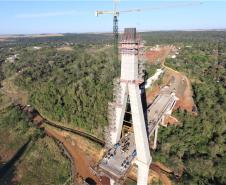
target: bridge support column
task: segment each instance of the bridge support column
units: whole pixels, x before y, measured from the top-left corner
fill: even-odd
[[[146,164],[142,162],[138,161],[137,162],[138,168],[137,181],[137,185],[147,185],[148,183],[149,169],[149,165],[151,164]]]
[[[119,141],[121,134],[123,122],[126,106],[127,99],[128,95],[128,91],[127,84],[123,83],[120,84],[122,90],[121,91],[121,98],[120,103],[123,105],[120,107],[116,107],[115,111],[116,115],[115,120],[116,118],[115,124],[116,130],[113,132],[112,133],[111,142],[113,145],[117,143]]]
[[[152,148],[155,150],[157,147],[157,140],[158,130],[159,126],[157,125],[156,129],[155,127],[155,131],[154,134],[155,132],[154,139],[154,144]]]
[[[165,123],[165,115],[163,115],[160,123],[162,126],[167,127],[167,125]]]
[[[115,180],[111,179],[110,180],[110,185],[115,185]]]

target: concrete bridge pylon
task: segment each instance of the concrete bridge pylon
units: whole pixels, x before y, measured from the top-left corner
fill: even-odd
[[[138,185],[143,185],[147,184],[148,177],[149,171],[149,166],[152,159],[150,155],[149,144],[147,132],[145,123],[144,112],[142,105],[141,95],[141,91],[139,85],[140,80],[139,76],[138,57],[140,46],[140,40],[137,35],[135,28],[125,28],[124,33],[122,36],[120,44],[121,60],[121,68],[120,87],[121,91],[119,92],[120,96],[120,100],[117,105],[115,111],[115,123],[116,127],[115,131],[111,135],[111,141],[113,145],[117,143],[120,139],[127,101],[129,97],[130,102],[133,126],[137,156],[136,163],[138,167],[137,182]]]

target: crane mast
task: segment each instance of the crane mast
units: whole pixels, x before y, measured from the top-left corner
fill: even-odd
[[[114,42],[114,61],[117,62],[118,62],[118,40],[119,36],[118,29],[118,19],[116,15],[114,15],[113,18],[113,28]]]
[[[118,6],[117,2],[118,4],[119,0],[114,0],[114,5],[113,20],[113,27],[114,43],[114,54],[113,52],[114,57],[114,61],[117,62],[118,62],[118,39],[119,35],[118,30],[118,17],[119,15]]]
[[[117,62],[118,62],[118,41],[119,37],[118,26],[118,17],[120,13],[138,12],[142,11],[140,10],[142,9],[133,9],[121,11],[119,11],[118,6],[118,4],[120,0],[113,0],[114,2],[114,7],[113,11],[106,11],[100,10],[95,12],[95,16],[98,16],[104,14],[112,14],[113,16],[113,28],[114,44],[114,61]]]
[[[119,37],[118,28],[118,18],[119,14],[118,5],[119,0],[114,0],[114,10],[112,11],[96,11],[95,14],[97,16],[101,14],[112,14],[113,16],[113,28],[114,44],[114,54],[113,52],[114,57],[114,61],[117,62],[118,62],[118,41]]]

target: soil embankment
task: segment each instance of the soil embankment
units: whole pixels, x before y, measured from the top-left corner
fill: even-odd
[[[176,104],[175,109],[179,108],[187,111],[193,113],[195,112],[196,108],[193,98],[193,94],[191,84],[189,79],[183,74],[168,67],[164,65],[164,62],[163,65],[167,70],[164,78],[163,81],[167,86],[167,84],[169,85],[171,84],[175,90],[176,94],[176,95],[179,99]]]
[[[171,170],[162,164],[158,162],[154,163],[153,162],[150,166],[149,176],[148,180],[148,184],[152,184],[153,182],[160,181],[165,185],[170,185],[172,184],[171,181],[168,176],[169,175],[173,174],[172,170]],[[134,166],[133,166],[128,176],[131,180],[132,179],[136,181],[137,175],[137,168]]]
[[[154,171],[158,174],[159,178],[164,185],[171,185],[172,184],[171,181],[166,174],[168,173],[164,173],[162,169],[157,165],[153,163],[153,165],[152,163],[150,169]]]
[[[78,145],[78,143],[71,138],[67,137],[66,137],[59,131],[47,128],[45,128],[45,131],[47,135],[56,139],[61,142],[64,146],[65,148],[71,156],[74,162],[74,170],[72,170],[76,173],[75,176],[76,177],[78,182],[81,182],[87,178],[90,178],[94,180],[97,184],[101,184],[101,180],[95,175],[94,174],[91,167],[91,162],[82,151]]]

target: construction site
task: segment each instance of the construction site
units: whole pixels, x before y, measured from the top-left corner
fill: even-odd
[[[12,84],[8,85],[12,80],[4,81],[2,91],[8,93],[15,104],[15,101],[22,111],[23,110],[37,127],[44,128],[45,132],[49,137],[54,138],[61,147],[63,151],[72,164],[72,172],[71,177],[64,183],[76,182],[80,184],[122,185],[129,179],[135,182],[139,185],[149,184],[152,180],[150,173],[150,168],[160,175],[159,169],[166,169],[160,164],[152,164],[152,157],[149,151],[157,149],[158,130],[159,126],[168,127],[167,121],[174,109],[184,103],[178,103],[181,99],[185,101],[179,87],[180,82],[178,80],[182,78],[184,83],[184,77],[173,74],[167,74],[171,72],[164,64],[165,59],[174,48],[170,46],[166,46],[149,51],[144,47],[144,43],[136,28],[125,28],[121,36],[118,31],[118,16],[122,13],[139,12],[143,10],[137,9],[121,11],[118,10],[118,1],[115,2],[113,11],[98,11],[94,14],[98,16],[102,14],[113,14],[114,56],[114,62],[121,61],[120,77],[113,80],[113,101],[108,103],[108,119],[109,125],[104,129],[105,141],[101,141],[94,137],[79,131],[60,126],[55,122],[46,119],[36,110],[26,103],[28,98]],[[162,65],[162,69],[157,69],[155,74],[146,79],[145,74],[145,62],[158,63]],[[95,147],[88,144],[80,152],[77,140],[81,140],[82,144],[87,142],[80,136],[83,136],[100,144],[104,147],[99,154]],[[155,82],[164,75],[164,82],[161,87],[157,87]],[[168,185],[170,182],[162,173],[162,181]],[[69,134],[68,131],[80,135],[76,136]],[[73,51],[67,45],[67,51]],[[93,150],[93,155],[87,156],[87,153],[91,154]],[[14,78],[18,75],[17,73]]]
[[[178,100],[175,89],[175,83],[167,84],[161,87],[158,92],[154,95],[152,101],[148,92],[146,95],[146,90],[155,87],[155,83],[165,72],[164,68],[157,70],[155,74],[148,79],[144,80],[145,69],[144,64],[146,58],[144,56],[144,47],[141,38],[134,28],[126,28],[120,39],[119,46],[119,51],[121,58],[121,76],[113,81],[114,86],[113,91],[113,101],[108,103],[108,117],[109,125],[104,129],[105,140],[103,141],[84,132],[61,126],[55,122],[45,118],[36,110],[22,101],[17,100],[23,98],[19,94],[13,97],[17,97],[13,102],[20,102],[18,105],[28,116],[37,127],[44,128],[46,134],[50,137],[55,139],[59,144],[72,163],[72,171],[71,178],[67,180],[67,184],[71,182],[76,182],[80,184],[98,184],[102,185],[115,184],[125,184],[128,179],[141,185],[148,184],[157,177],[167,184],[171,184],[165,174],[161,174],[161,170],[171,173],[166,167],[156,163],[152,164],[152,157],[149,151],[153,151],[157,148],[158,129],[160,126],[167,127],[166,119],[170,117],[173,110]],[[96,145],[90,145],[89,140],[99,144],[104,147],[101,151],[96,148]],[[3,86],[4,91],[12,90],[12,86]],[[77,143],[83,143],[82,149]]]
[[[186,101],[183,96],[190,98],[183,92],[178,92],[189,87],[188,79],[183,89],[180,85],[180,77],[174,75],[167,77],[169,81],[161,86],[155,93],[146,95],[146,88],[152,87],[162,74],[168,71],[164,64],[164,60],[175,48],[168,46],[160,50],[158,45],[156,51],[150,50],[152,53],[148,52],[144,53],[144,47],[143,42],[139,34],[137,33],[136,28],[125,28],[118,44],[118,17],[120,13],[139,11],[143,11],[138,9],[124,11],[120,12],[117,8],[117,2],[115,2],[114,11],[97,11],[95,15],[106,14],[113,14],[114,51],[115,55],[115,61],[118,62],[118,53],[120,54],[121,68],[121,76],[114,80],[113,101],[109,103],[108,114],[109,125],[105,130],[105,141],[106,153],[103,158],[99,163],[97,167],[98,173],[102,176],[107,176],[110,180],[110,184],[123,184],[133,166],[137,168],[137,173],[136,177],[138,185],[148,184],[149,174],[149,167],[152,162],[152,158],[150,154],[150,150],[155,150],[157,146],[158,131],[159,125],[167,127],[168,123],[166,119],[171,117],[171,113],[175,109],[175,105],[180,106],[177,102],[180,98]],[[155,62],[159,62],[163,68],[157,70],[153,76],[146,80],[145,77],[145,63],[146,59]],[[194,110],[194,102],[191,109]],[[182,80],[184,83],[185,79],[183,76]],[[185,105],[184,102],[180,104]]]
[[[158,149],[159,144],[158,139],[159,130],[166,130],[173,126],[175,130],[182,124],[179,117],[175,112],[180,111],[185,115],[193,116],[196,118],[199,114],[194,96],[192,80],[197,82],[197,79],[192,79],[184,73],[170,67],[167,62],[172,59],[176,59],[182,51],[180,45],[168,44],[157,44],[147,45],[142,37],[139,28],[119,26],[119,15],[127,13],[141,13],[144,11],[152,11],[153,9],[176,8],[182,6],[190,6],[197,5],[197,3],[187,3],[183,5],[168,5],[156,8],[137,9],[119,10],[119,1],[115,0],[113,10],[97,10],[94,16],[100,16],[108,14],[113,16],[113,34],[110,34],[114,43],[102,45],[100,48],[91,47],[87,50],[95,55],[96,50],[108,51],[108,49],[113,49],[112,55],[112,61],[118,65],[119,76],[107,80],[113,87],[111,93],[111,101],[106,103],[107,121],[107,126],[101,127],[90,126],[93,130],[88,126],[84,128],[79,124],[72,128],[71,123],[67,125],[68,120],[78,122],[82,120],[76,117],[73,120],[71,117],[67,120],[65,115],[58,108],[56,112],[60,114],[59,119],[55,119],[49,115],[47,111],[40,111],[40,107],[32,106],[42,98],[35,99],[38,95],[34,94],[32,104],[30,104],[29,99],[30,93],[19,88],[13,83],[26,69],[18,70],[12,75],[1,83],[0,93],[7,95],[7,99],[4,99],[4,106],[0,105],[0,111],[12,105],[21,110],[37,129],[41,129],[48,138],[52,138],[65,158],[70,161],[70,176],[65,180],[63,185],[83,185],[149,185],[156,182],[166,185],[173,184],[170,178],[179,179],[185,170],[185,165],[180,165],[178,172],[161,161],[153,159]],[[84,91],[81,90],[81,86],[86,87],[90,80],[97,81],[100,79],[92,77],[85,85],[81,83],[74,85],[73,92],[81,92],[81,97],[77,101],[68,90],[63,90],[63,94],[69,93],[69,97],[64,103],[62,96],[52,95],[52,87],[44,89],[50,92],[50,96],[45,99],[57,96],[57,100],[53,101],[55,103],[61,103],[60,106],[65,107],[65,102],[76,103],[72,107],[77,109],[78,103],[83,104],[82,100],[89,101],[89,97],[83,96]],[[58,52],[65,52],[65,60],[73,61],[66,52],[74,52],[74,45],[68,42],[63,46],[59,45],[52,47]],[[6,155],[2,157],[5,161],[20,158],[20,154],[14,152],[5,151]],[[68,72],[78,77],[81,73],[73,73],[69,70],[79,66],[79,64],[74,64],[58,73]],[[13,55],[5,61],[12,64],[19,59],[20,55]],[[30,49],[34,52],[39,52],[44,46],[32,46]],[[5,175],[4,169],[10,168],[8,164],[4,164],[2,170],[0,167],[0,177]],[[83,106],[88,109],[82,110],[94,117],[93,113],[89,109],[95,109],[91,106]],[[151,76],[147,72],[147,68],[154,65],[154,72]],[[52,68],[55,64],[53,59],[47,61],[48,65]],[[62,83],[61,79],[55,78],[56,83]],[[94,94],[98,91],[92,89],[90,94]],[[29,84],[34,79],[30,78],[27,80]],[[20,175],[16,174],[15,179],[19,179]],[[89,70],[83,73],[88,76]],[[48,110],[52,111],[51,107],[46,106]],[[60,64],[60,68],[67,64]],[[166,150],[171,147],[168,144]],[[85,55],[81,60],[86,59]],[[182,152],[186,153],[185,148]],[[60,94],[57,88],[56,92]],[[94,133],[98,130],[98,134]],[[103,137],[99,137],[102,133]]]

